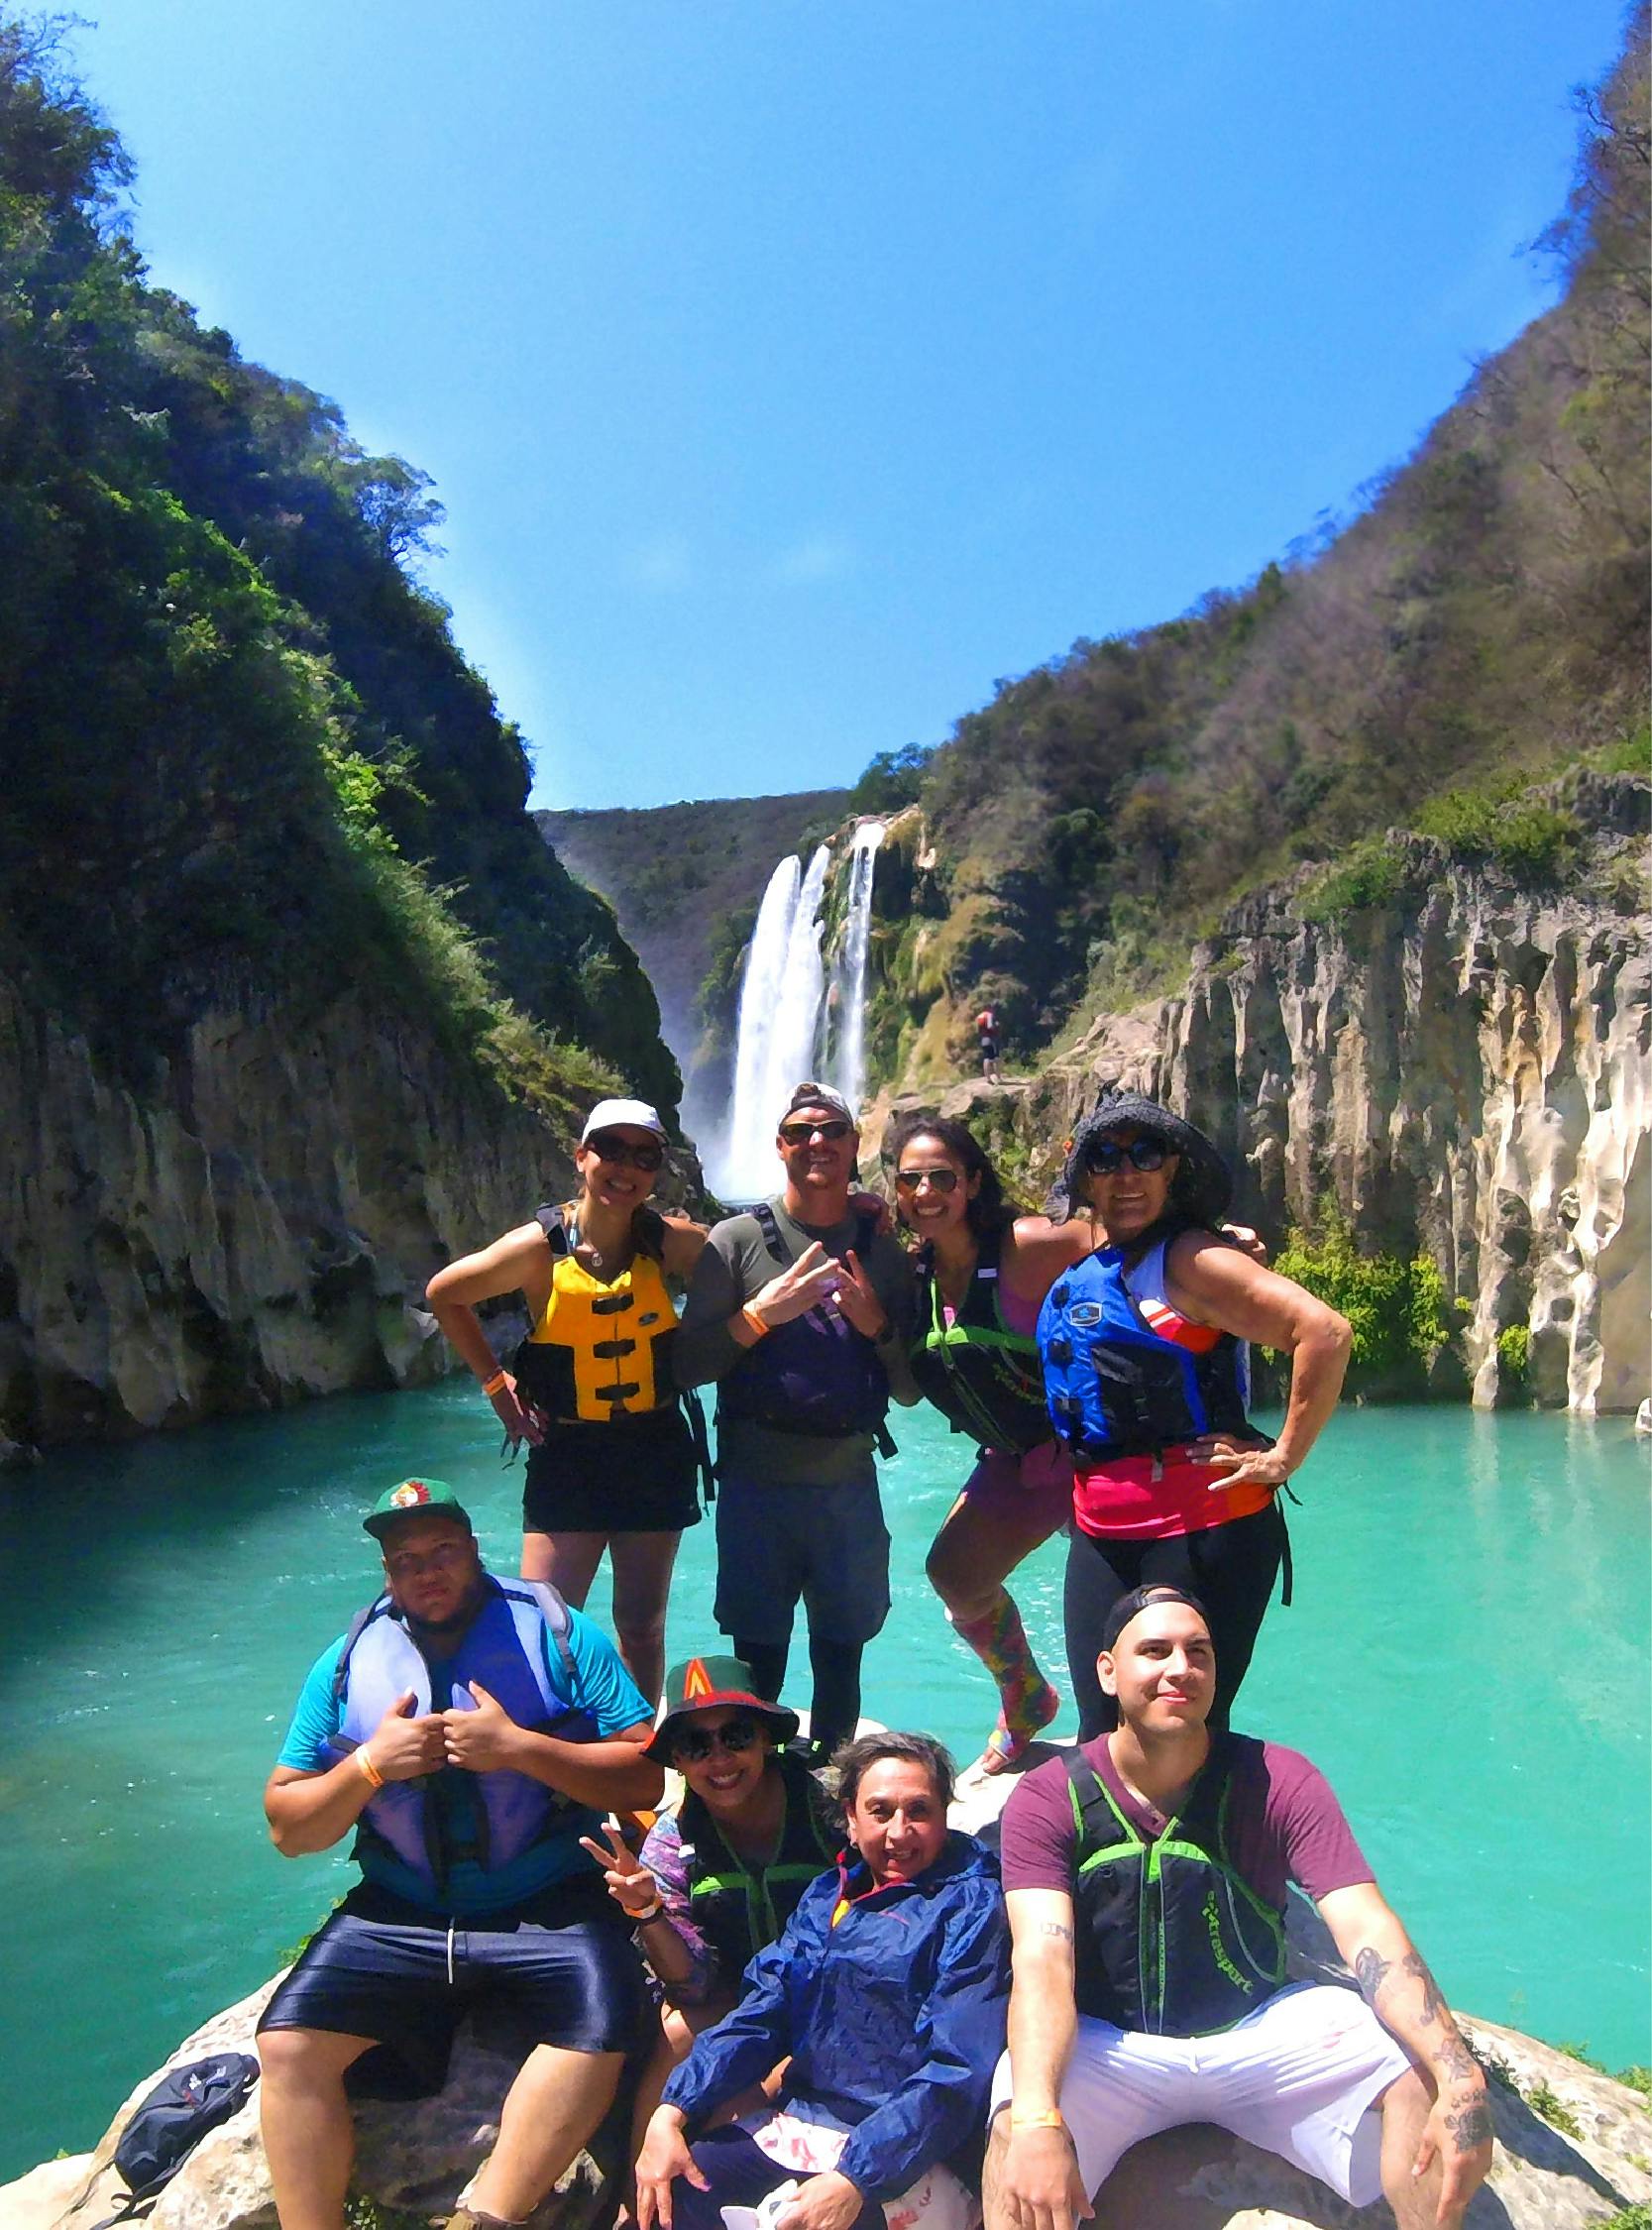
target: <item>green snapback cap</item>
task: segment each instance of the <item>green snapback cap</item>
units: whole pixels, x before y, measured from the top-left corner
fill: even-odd
[[[364,1530],[382,1540],[389,1526],[402,1517],[419,1514],[442,1514],[462,1523],[468,1531],[475,1532],[469,1513],[448,1483],[426,1478],[409,1478],[386,1490],[379,1499],[363,1521]]]

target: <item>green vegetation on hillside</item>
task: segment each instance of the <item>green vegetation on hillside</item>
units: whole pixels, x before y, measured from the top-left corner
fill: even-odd
[[[1635,9],[1623,57],[1600,92],[1580,97],[1583,141],[1570,203],[1537,247],[1559,261],[1565,299],[1486,364],[1408,461],[1362,491],[1358,516],[1296,548],[1239,592],[1213,592],[1178,619],[1073,649],[998,689],[934,754],[885,754],[864,779],[899,779],[920,801],[938,861],[925,907],[938,928],[890,951],[877,1054],[917,1082],[954,1070],[968,1057],[964,1017],[983,996],[999,1007],[1012,1052],[1026,1059],[1083,1015],[1158,988],[1234,899],[1306,863],[1322,865],[1307,906],[1327,918],[1395,896],[1409,871],[1394,826],[1529,883],[1564,879],[1576,858],[1578,828],[1546,785],[1571,764],[1646,768],[1648,498],[1647,9]]]
[[[77,92],[58,52],[59,27],[0,15],[0,870],[8,900],[0,962],[26,975],[46,1002],[137,1080],[155,1073],[205,1009],[276,1001],[318,1009],[349,987],[367,990],[513,1088],[560,1098],[623,1075],[667,1105],[679,1089],[648,988],[606,907],[560,869],[523,812],[530,770],[521,739],[453,643],[444,607],[419,581],[415,565],[441,515],[426,476],[399,458],[366,455],[328,401],[239,357],[232,338],[145,279],[123,197],[132,169],[115,134]]]

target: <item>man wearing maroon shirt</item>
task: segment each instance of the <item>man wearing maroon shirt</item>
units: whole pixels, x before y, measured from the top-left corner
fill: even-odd
[[[1359,2207],[1385,2193],[1400,2230],[1457,2224],[1490,2163],[1491,2129],[1483,2076],[1425,1964],[1379,1891],[1327,1782],[1303,1756],[1274,1744],[1207,1730],[1216,1669],[1207,1623],[1197,1601],[1173,1588],[1145,1588],[1121,1599],[1108,1622],[1097,1674],[1120,1708],[1118,1728],[1027,1775],[1003,1814],[1002,1870],[1014,1941],[1008,2051],[996,2075],[985,2186],[986,2230],[1071,2230],[1124,2153],[1143,2137],[1193,2121],[1212,2122],[1306,2169]],[[1283,1913],[1288,1882],[1313,1898],[1361,1991],[1284,1981]]]

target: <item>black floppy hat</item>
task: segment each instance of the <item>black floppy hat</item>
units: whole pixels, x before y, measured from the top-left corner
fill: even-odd
[[[1121,1129],[1139,1130],[1158,1138],[1179,1160],[1169,1203],[1170,1209],[1195,1224],[1217,1226],[1231,1205],[1235,1180],[1228,1164],[1210,1140],[1194,1126],[1138,1091],[1108,1091],[1076,1128],[1061,1174],[1052,1190],[1049,1213],[1056,1222],[1070,1219],[1089,1149],[1099,1140]]]

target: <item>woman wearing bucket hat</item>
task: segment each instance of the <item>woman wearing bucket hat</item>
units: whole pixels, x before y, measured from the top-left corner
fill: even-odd
[[[1191,1124],[1137,1092],[1109,1093],[1077,1129],[1057,1191],[1057,1215],[1086,1208],[1103,1243],[1055,1282],[1041,1311],[1038,1335],[1051,1421],[1074,1457],[1074,1500],[1064,1599],[1068,1658],[1084,1739],[1105,1730],[1113,1719],[1094,1672],[1101,1628],[1116,1599],[1143,1584],[1162,1583],[1194,1591],[1207,1607],[1219,1672],[1213,1724],[1222,1724],[1246,1671],[1281,1560],[1289,1596],[1288,1540],[1275,1497],[1305,1458],[1339,1398],[1351,1338],[1347,1320],[1305,1290],[1218,1239],[1214,1230],[1232,1195],[1232,1173],[1212,1143]],[[1256,1339],[1291,1358],[1284,1426],[1272,1441],[1249,1420],[1247,1343]]]
[[[797,1714],[757,1696],[750,1668],[733,1656],[706,1656],[676,1664],[667,1677],[663,1715],[645,1755],[682,1775],[685,1793],[676,1809],[657,1818],[637,1855],[613,1827],[606,1830],[607,1847],[588,1840],[584,1847],[604,1864],[609,1893],[629,1920],[659,1985],[661,2038],[639,2081],[633,2132],[638,2145],[666,2078],[699,2034],[733,2008],[748,1959],[779,1935],[810,1881],[832,1864],[843,1838],[832,1807],[801,1752],[785,1748],[800,1729]]]
[[[529,1444],[523,1502],[522,1577],[552,1583],[573,1607],[583,1608],[606,1550],[612,1570],[614,1628],[625,1665],[650,1702],[660,1694],[668,1587],[682,1530],[699,1519],[698,1480],[705,1439],[697,1402],[686,1412],[669,1365],[678,1316],[665,1281],[685,1283],[706,1244],[705,1228],[647,1205],[666,1155],[667,1132],[656,1110],[640,1100],[608,1099],[592,1108],[574,1156],[581,1188],[575,1200],[538,1209],[534,1219],[436,1274],[426,1299],[445,1335],[474,1373],[510,1440]],[[476,1312],[478,1304],[520,1291],[527,1305],[530,1326],[508,1369],[498,1364]]]

